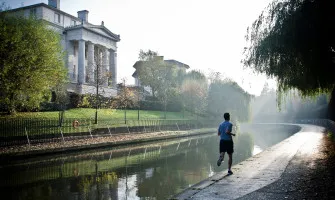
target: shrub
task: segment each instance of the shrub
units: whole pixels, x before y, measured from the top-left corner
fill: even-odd
[[[81,95],[74,93],[69,93],[69,103],[68,108],[78,108],[81,102]]]

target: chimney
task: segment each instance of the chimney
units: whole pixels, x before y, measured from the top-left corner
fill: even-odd
[[[48,5],[57,9],[60,9],[60,0],[48,0]]]
[[[76,12],[78,13],[78,18],[79,18],[84,22],[88,22],[88,15],[89,11],[85,10],[80,11]]]
[[[159,61],[163,61],[164,60],[164,56],[154,56],[154,60]]]

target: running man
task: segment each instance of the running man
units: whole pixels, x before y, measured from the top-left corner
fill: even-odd
[[[232,138],[232,136],[234,136],[236,135],[232,133],[232,123],[229,122],[230,118],[230,114],[228,113],[224,113],[224,117],[225,121],[220,124],[218,130],[218,136],[220,136],[220,156],[217,162],[217,165],[220,166],[224,159],[225,152],[227,152],[228,156],[229,156],[228,167],[228,174],[233,174],[232,170],[231,172],[232,159],[232,155],[234,151],[234,146]]]

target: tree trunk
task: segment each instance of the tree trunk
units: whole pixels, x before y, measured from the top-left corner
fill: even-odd
[[[10,97],[8,108],[7,114],[10,115],[15,115],[16,113],[16,107],[14,101],[14,94],[11,94]]]
[[[157,97],[155,95],[155,90],[152,86],[151,89],[153,98]]]
[[[167,104],[168,103],[164,102],[164,119],[166,119],[166,115],[167,109],[166,111]]]
[[[126,108],[124,108],[124,119],[126,125],[127,123],[126,110]]]
[[[330,120],[335,121],[335,85],[334,85],[331,95],[330,100],[328,106],[328,119],[332,119]]]

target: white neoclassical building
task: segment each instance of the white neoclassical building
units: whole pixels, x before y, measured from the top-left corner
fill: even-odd
[[[94,25],[88,22],[88,16],[89,12],[86,10],[78,11],[78,16],[76,17],[60,10],[60,0],[48,0],[48,4],[42,3],[32,5],[18,8],[9,11],[9,12],[23,14],[26,18],[32,15],[39,19],[42,19],[48,22],[49,27],[60,34],[63,48],[66,52],[65,63],[68,69],[68,73],[70,82],[67,89],[70,92],[81,94],[88,94],[86,93],[96,94],[96,89],[97,77],[99,77],[99,94],[106,96],[116,96],[117,66],[117,44],[120,40],[120,36],[113,33],[105,27],[103,22],[99,25]]]

